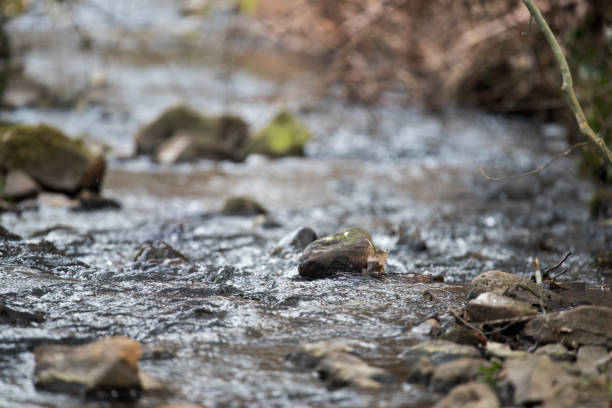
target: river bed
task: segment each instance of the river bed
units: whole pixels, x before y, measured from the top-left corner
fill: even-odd
[[[193,32],[217,35],[216,26],[180,16],[173,2],[155,0],[154,11],[141,14],[140,2],[85,2],[74,7],[74,21],[87,28],[94,42],[93,49],[81,50],[71,21],[37,9],[11,23],[11,32],[23,54],[26,73],[58,91],[68,83],[80,96],[74,109],[26,106],[2,113],[1,119],[29,123],[48,122],[75,136],[86,134],[88,139],[107,145],[110,150],[104,194],[121,202],[122,210],[77,214],[54,204],[53,198],[42,200],[38,211],[0,215],[1,225],[26,239],[16,247],[50,241],[60,253],[38,252],[0,258],[0,300],[15,309],[42,312],[46,320],[29,327],[2,326],[0,337],[0,407],[103,407],[124,405],[38,391],[33,386],[33,346],[48,343],[80,344],[107,336],[126,335],[143,343],[144,355],[140,365],[144,372],[168,385],[169,392],[145,395],[133,406],[151,407],[173,402],[192,402],[212,406],[346,406],[428,406],[441,396],[401,380],[399,386],[379,392],[348,388],[328,390],[312,372],[294,369],[283,358],[300,343],[330,339],[346,340],[370,364],[391,369],[402,380],[403,370],[397,354],[423,337],[410,329],[432,315],[443,313],[447,307],[422,296],[427,289],[454,308],[464,305],[465,283],[484,270],[499,269],[530,276],[536,256],[544,268],[555,264],[570,250],[565,280],[585,280],[600,303],[610,304],[609,293],[598,291],[599,285],[612,285],[612,278],[589,266],[595,254],[611,248],[612,228],[590,219],[587,205],[594,186],[576,175],[576,162],[570,157],[558,161],[540,174],[497,184],[479,174],[479,165],[494,175],[518,173],[536,168],[567,147],[559,126],[450,108],[436,115],[408,106],[359,107],[335,100],[315,98],[303,90],[316,79],[307,71],[275,76],[233,67],[229,74],[222,55],[194,55],[194,49],[213,45],[193,39]],[[304,157],[273,160],[253,155],[243,163],[201,161],[193,164],[163,165],[131,156],[135,131],[179,100],[211,114],[230,111],[240,115],[257,130],[282,106],[296,110],[314,134]],[[321,237],[353,224],[370,230],[376,245],[390,251],[386,275],[380,280],[367,276],[350,276],[314,281],[300,280],[297,273],[298,252],[290,249],[275,251],[281,238],[298,227],[309,226]],[[189,264],[146,264],[132,260],[144,242],[163,240],[187,256]],[[270,211],[267,217],[231,217],[218,214],[225,199],[234,195],[252,195]],[[144,37],[154,46],[141,52],[129,39]],[[123,19],[121,27],[103,18],[102,8]],[[102,87],[90,85],[92,75],[105,79]],[[445,283],[433,283],[426,276],[443,276]],[[226,14],[212,18],[223,28]]]

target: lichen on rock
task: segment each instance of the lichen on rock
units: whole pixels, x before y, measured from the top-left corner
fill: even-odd
[[[287,156],[302,156],[304,153],[304,146],[310,139],[310,130],[296,117],[288,111],[281,111],[273,118],[271,122],[252,139],[247,148],[247,153],[253,153],[260,154],[275,158]]]
[[[305,278],[312,279],[331,277],[341,271],[382,274],[387,260],[387,252],[376,248],[368,231],[358,227],[354,227],[341,230],[331,235],[319,239],[309,244],[304,250],[300,259],[298,269],[300,275]]]

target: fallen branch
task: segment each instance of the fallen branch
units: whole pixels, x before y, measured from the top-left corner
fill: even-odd
[[[558,154],[545,164],[535,169],[525,173],[513,175],[498,177],[492,177],[486,174],[482,167],[479,167],[479,170],[482,176],[491,181],[501,181],[515,179],[532,175],[541,172],[558,159],[566,156],[572,153],[572,151],[589,143],[590,142],[582,142],[572,146],[567,150],[563,152]]]
[[[570,69],[560,46],[546,21],[532,0],[522,0],[540,28],[544,35],[553,52],[560,69],[563,80],[561,90],[567,95],[569,104],[578,124],[580,130],[591,142],[597,146],[602,157],[612,164],[612,151],[606,145],[603,139],[592,130],[587,121],[584,113],[573,88],[573,82]]]

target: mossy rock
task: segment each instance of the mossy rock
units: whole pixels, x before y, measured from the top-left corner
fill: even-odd
[[[224,204],[223,208],[221,212],[225,215],[236,216],[242,216],[263,215],[267,214],[267,210],[259,203],[251,197],[239,196],[235,197],[228,198]]]
[[[57,129],[46,125],[11,125],[9,126],[0,126],[0,170],[7,172],[11,170],[22,170],[46,190],[66,193],[73,196],[83,189],[99,192],[106,166],[104,159],[91,153],[80,140],[70,139]]]
[[[186,135],[194,138],[193,146],[194,152],[189,156],[195,158],[206,158],[222,160],[227,159],[238,161],[242,160],[244,148],[248,139],[248,125],[240,118],[230,115],[224,115],[217,117],[207,117],[184,105],[177,105],[166,110],[154,121],[140,130],[136,137],[136,153],[146,155],[157,156],[161,147],[172,138]]]
[[[612,218],[612,189],[607,189],[602,188],[595,191],[590,201],[590,214],[593,219],[607,219]]]
[[[384,265],[386,261],[386,252],[376,248],[368,231],[358,227],[353,227],[338,231],[334,234],[321,238],[309,244],[304,250],[299,262],[298,270],[300,275],[307,279],[315,279],[331,277],[335,276],[337,272],[365,272],[370,271],[384,274]]]
[[[287,156],[302,156],[304,152],[304,146],[310,139],[311,134],[309,130],[301,121],[288,111],[282,111],[276,115],[274,119],[261,131],[252,139],[247,149],[248,154],[254,153],[276,158]]]

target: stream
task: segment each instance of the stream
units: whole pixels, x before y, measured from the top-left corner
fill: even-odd
[[[465,283],[484,270],[498,269],[529,276],[536,256],[544,269],[556,264],[570,250],[565,280],[584,280],[600,304],[612,305],[611,295],[597,290],[600,285],[612,285],[612,277],[590,267],[595,253],[611,249],[612,227],[590,220],[587,205],[594,186],[578,177],[575,157],[561,159],[539,174],[507,182],[488,181],[479,173],[479,165],[494,177],[532,170],[567,148],[563,130],[555,125],[452,108],[435,115],[416,107],[387,105],[374,107],[353,106],[337,100],[314,97],[306,91],[317,81],[311,70],[261,46],[266,57],[243,54],[252,44],[245,36],[227,36],[230,17],[223,12],[205,19],[182,16],[172,0],[87,1],[61,7],[48,1],[37,2],[28,13],[10,22],[9,32],[22,55],[26,75],[77,101],[72,109],[26,105],[1,112],[1,120],[52,124],[70,135],[108,146],[109,158],[103,194],[122,203],[122,210],[74,213],[55,203],[53,195],[40,200],[38,211],[0,214],[0,225],[25,239],[10,244],[14,251],[0,258],[0,302],[19,310],[43,313],[44,321],[26,327],[0,325],[0,407],[122,407],[122,402],[84,401],[74,396],[37,391],[33,383],[33,346],[50,343],[82,344],[107,336],[129,336],[143,344],[142,371],[168,385],[168,392],[145,394],[133,407],[156,407],[168,403],[191,402],[213,407],[384,407],[430,406],[441,396],[407,381],[381,391],[346,388],[328,390],[313,373],[287,365],[284,357],[299,344],[337,338],[351,345],[367,363],[389,369],[401,380],[405,370],[396,356],[425,335],[411,329],[430,316],[446,312],[446,306],[422,296],[427,289],[454,308],[465,303]],[[252,155],[244,163],[201,161],[192,164],[162,165],[141,157],[130,157],[136,131],[177,101],[209,113],[232,112],[242,116],[256,131],[281,108],[293,109],[314,133],[303,158],[270,159]],[[369,230],[377,246],[389,251],[385,277],[379,280],[365,275],[310,281],[300,279],[296,270],[300,253],[290,248],[277,249],[282,236],[307,225],[321,237],[353,224]],[[184,254],[190,262],[185,264],[133,262],[138,249],[147,242],[162,240]],[[236,195],[252,195],[270,211],[266,217],[232,217],[219,214],[225,198]],[[79,47],[83,29],[90,38],[91,48]],[[227,68],[239,59],[248,63]]]

